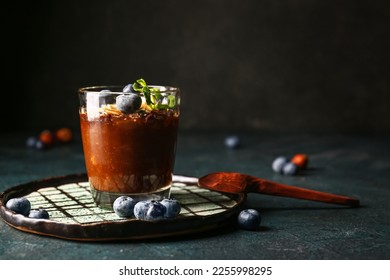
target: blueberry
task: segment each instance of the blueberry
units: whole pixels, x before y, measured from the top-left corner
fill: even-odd
[[[32,210],[31,210],[28,216],[29,218],[44,219],[49,219],[49,214],[45,209],[39,208],[40,209]]]
[[[29,214],[31,207],[30,201],[26,198],[24,197],[21,197],[17,198],[13,198],[8,201],[7,200],[6,207],[9,209],[13,211],[18,214],[22,214],[22,215],[26,216]]]
[[[255,230],[259,228],[261,222],[261,218],[259,213],[257,210],[253,209],[245,209],[240,212],[238,216],[238,225],[242,228],[248,230]]]
[[[123,88],[122,92],[123,91],[125,93],[134,93],[134,91],[131,83],[127,85]]]
[[[289,162],[283,166],[283,170],[282,171],[284,175],[293,175],[297,174],[298,170],[298,166],[295,164],[291,162]]]
[[[145,220],[157,220],[163,218],[165,214],[166,209],[160,202],[156,201],[151,201],[145,216]]]
[[[138,219],[145,219],[147,212],[151,204],[151,201],[140,201],[136,203],[134,207],[134,216]]]
[[[164,217],[167,218],[173,218],[177,216],[180,212],[181,210],[181,206],[179,202],[177,200],[173,199],[164,199],[160,202],[165,208],[165,212]]]
[[[230,136],[228,136],[226,137],[224,142],[226,147],[231,149],[235,149],[239,147],[241,143],[240,142],[240,138],[238,136],[234,135]]]
[[[130,197],[126,196],[120,196],[114,201],[113,205],[113,209],[116,214],[120,217],[132,217],[133,215],[134,207],[136,203],[135,200]]]
[[[272,164],[272,168],[275,172],[280,173],[282,173],[283,169],[284,166],[288,163],[288,159],[286,157],[282,156],[275,158]]]
[[[123,113],[128,114],[132,113],[139,109],[142,103],[142,100],[140,96],[136,94],[122,94],[116,97],[116,105],[119,110]]]
[[[116,101],[116,96],[114,94],[113,95],[111,90],[105,89],[106,90],[101,90],[99,96],[99,102],[101,105],[104,104],[114,104]]]
[[[38,138],[34,136],[31,136],[27,138],[26,142],[26,146],[30,148],[35,148],[36,146],[37,141],[38,143]]]
[[[39,150],[43,150],[47,148],[49,146],[43,142],[39,140],[35,143],[35,148]]]

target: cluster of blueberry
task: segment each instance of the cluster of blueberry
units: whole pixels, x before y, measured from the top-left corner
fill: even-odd
[[[160,201],[154,200],[136,201],[132,198],[128,196],[120,196],[113,202],[113,211],[120,217],[127,218],[131,218],[135,217],[137,219],[150,221],[164,219],[169,219],[177,217],[181,210],[181,205],[176,199],[163,199]],[[240,228],[248,230],[256,230],[260,227],[261,219],[259,212],[254,209],[245,209],[239,213],[237,221]]]
[[[29,200],[27,198],[23,197],[19,197],[17,198],[13,198],[9,200],[6,204],[6,207],[11,210],[18,214],[21,214],[30,218],[43,219],[49,219],[49,215],[48,212],[44,209],[40,208],[35,210],[31,210],[31,204]]]
[[[66,144],[72,141],[73,137],[73,134],[71,129],[64,127],[63,127],[54,131],[54,132],[47,129],[44,130],[39,133],[38,136],[31,136],[27,138],[26,142],[26,146],[30,148],[34,148],[40,150],[46,149],[52,147],[57,143],[62,144]]]
[[[119,217],[128,218],[134,217],[137,219],[150,221],[164,219],[171,219],[177,217],[181,210],[181,206],[177,200],[173,199],[164,199],[160,201],[154,200],[139,201],[137,202],[129,196],[120,196],[113,202],[113,210]],[[43,219],[49,219],[49,214],[45,209],[41,208],[35,210],[31,210],[31,203],[26,197],[19,197],[10,199],[6,204],[6,207],[12,211],[30,218]],[[237,221],[240,228],[248,230],[256,230],[260,227],[261,219],[259,212],[254,209],[245,209],[239,213]]]
[[[299,171],[300,170],[306,169],[308,164],[308,156],[304,154],[295,154],[290,161],[287,157],[283,156],[280,156],[274,159],[273,163],[272,164],[272,168],[275,172],[280,173],[286,175],[296,175]]]
[[[120,196],[114,201],[113,205],[113,209],[116,214],[120,217],[127,218],[135,217],[137,219],[152,221],[152,220],[167,219],[173,218],[179,215],[181,209],[181,205],[177,200],[165,198],[160,201],[154,200],[137,201],[132,198],[128,196]]]

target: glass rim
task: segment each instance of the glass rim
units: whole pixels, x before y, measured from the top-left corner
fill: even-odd
[[[88,86],[79,88],[78,91],[79,94],[89,93],[106,94],[123,94],[125,93],[121,90],[125,87],[124,86],[118,85],[99,85],[95,86]],[[162,92],[180,92],[180,88],[171,86],[155,85],[148,85],[148,87],[155,88],[159,88],[161,93]],[[115,89],[114,91],[106,92],[102,92],[102,90],[107,90],[110,89]],[[133,93],[133,92],[129,92],[128,94]],[[134,92],[135,93],[140,93],[138,92]]]

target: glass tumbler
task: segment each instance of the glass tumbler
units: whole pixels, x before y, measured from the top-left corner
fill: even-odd
[[[91,191],[94,201],[98,206],[111,209],[116,198],[123,195],[129,196],[136,200],[159,199],[169,197],[175,158],[180,110],[180,90],[174,87],[164,86],[149,86],[153,90],[147,95],[138,92],[128,93],[122,92],[123,86],[92,86],[78,89],[78,94],[80,103],[79,110],[81,133],[86,168]]]

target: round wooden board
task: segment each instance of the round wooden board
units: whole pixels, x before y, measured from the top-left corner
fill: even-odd
[[[133,240],[164,237],[198,233],[218,228],[229,224],[236,216],[237,211],[245,200],[246,196],[243,194],[231,195],[208,190],[198,187],[196,178],[175,175],[170,196],[181,202],[182,210],[177,218],[152,221],[119,218],[112,210],[101,209],[94,204],[90,192],[86,174],[76,174],[59,177],[47,178],[15,186],[8,189],[0,194],[0,214],[6,223],[15,228],[27,232],[42,235],[72,240],[83,241]],[[7,201],[11,198],[25,196],[31,201],[31,209],[43,208],[49,211],[50,220],[28,218],[20,214],[16,214],[5,207]]]

